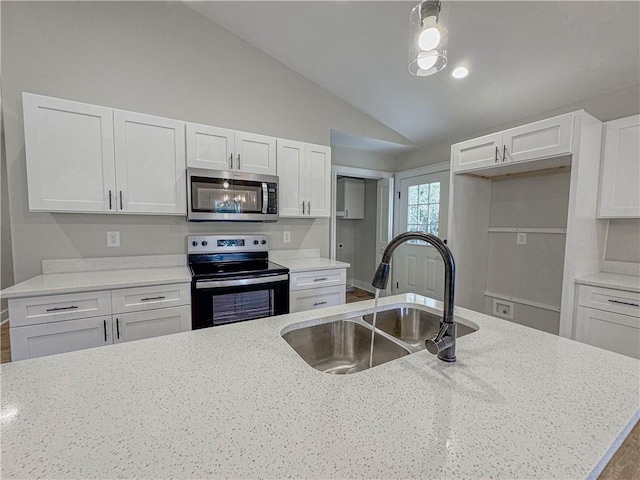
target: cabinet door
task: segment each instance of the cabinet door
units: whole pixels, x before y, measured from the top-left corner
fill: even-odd
[[[363,179],[344,178],[342,183],[344,203],[343,218],[346,219],[365,219],[365,183]]]
[[[576,321],[576,340],[618,353],[636,358],[640,358],[640,318],[582,307],[578,307]]]
[[[115,343],[137,340],[187,331],[191,330],[191,311],[190,306],[181,306],[177,307],[163,308],[160,309],[114,315],[113,329],[113,337]]]
[[[502,139],[505,148],[502,153],[506,155],[505,162],[515,162],[533,160],[540,158],[564,155],[571,153],[572,121],[572,113],[563,115],[504,131],[502,135]]]
[[[116,110],[114,114],[116,173],[118,192],[118,210],[127,213],[162,214],[186,214],[186,173],[184,123],[179,121],[136,113]]]
[[[305,195],[306,181],[305,177],[306,173],[305,169],[306,159],[306,145],[300,142],[278,139],[277,142],[277,172],[279,179],[279,195],[278,208],[280,217],[298,217],[303,216],[303,212],[307,212],[306,207],[302,205],[306,200]]]
[[[101,346],[112,343],[112,329],[111,316],[98,317],[64,321],[35,325],[10,328],[10,335],[12,360],[15,361]]]
[[[276,138],[243,132],[235,132],[235,152],[233,165],[234,169],[249,173],[276,175]]]
[[[113,126],[113,113],[111,109],[81,103],[24,93],[23,102],[29,207],[31,211],[104,212],[115,211],[115,180]]]
[[[478,138],[452,145],[452,169],[453,173],[457,173],[491,167],[501,163],[503,146],[502,141],[502,132]]]
[[[636,218],[640,217],[640,115],[633,116],[606,123],[604,150],[601,177],[599,216],[604,218],[619,217]]]
[[[309,290],[293,291],[290,294],[290,312],[293,313],[344,304],[346,297],[346,286],[342,286],[318,288]]]
[[[331,151],[330,147],[308,144],[306,146],[306,186],[307,212],[309,212],[311,217],[329,217],[331,213]]]
[[[187,167],[220,170],[232,170],[232,158],[234,143],[234,131],[226,129],[196,124],[186,123],[186,145]]]

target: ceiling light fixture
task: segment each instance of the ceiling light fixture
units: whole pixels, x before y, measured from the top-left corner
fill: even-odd
[[[469,74],[469,70],[465,67],[460,66],[456,68],[452,71],[451,76],[457,79],[461,79],[466,77]]]
[[[440,23],[441,0],[425,0],[412,9],[410,19],[409,73],[418,76],[428,76],[441,70],[447,65],[446,50],[447,38],[446,31]]]

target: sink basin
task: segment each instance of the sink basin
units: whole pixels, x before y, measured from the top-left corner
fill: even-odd
[[[363,325],[347,320],[339,320],[332,322],[296,329],[282,335],[286,342],[312,367],[322,372],[334,374],[349,374],[358,372],[369,368],[369,361],[371,337],[371,330]],[[378,334],[375,336],[373,362],[374,367],[409,354],[408,350],[401,346]]]
[[[416,348],[421,349],[425,349],[425,342],[428,338],[432,338],[439,332],[440,316],[424,311],[412,308],[404,307],[381,311],[377,312],[376,328]],[[457,337],[461,337],[477,331],[477,329],[459,322],[457,324]],[[373,321],[373,314],[368,314],[363,317],[364,321],[371,325]]]

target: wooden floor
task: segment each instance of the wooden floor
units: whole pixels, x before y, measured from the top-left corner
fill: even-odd
[[[374,298],[374,294],[358,288],[356,287],[348,287],[346,294],[346,302],[349,303],[372,299]]]
[[[599,477],[599,480],[640,480],[640,421],[635,426],[627,438],[607,465]],[[9,333],[9,322],[7,322],[0,327],[1,363],[10,362],[11,360]],[[351,303],[366,300],[373,299],[374,295],[364,290],[352,287],[347,290],[346,299],[347,303]]]
[[[7,322],[0,327],[0,346],[1,352],[0,363],[10,362],[11,360],[10,342],[9,337],[9,322]]]

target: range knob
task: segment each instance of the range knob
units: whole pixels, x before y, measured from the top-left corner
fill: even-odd
[[[268,242],[266,240],[262,240],[261,243],[263,245],[264,245]]]
[[[254,240],[253,243],[254,245],[258,245],[259,243],[259,241],[258,240]]]
[[[201,243],[203,247],[206,247],[208,243],[205,239],[204,241],[201,242],[203,243]]]
[[[198,243],[197,241],[192,241],[192,246],[195,247],[199,244]]]

